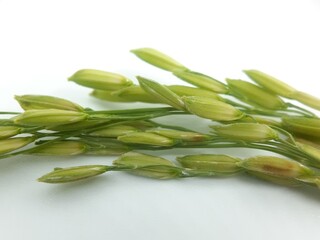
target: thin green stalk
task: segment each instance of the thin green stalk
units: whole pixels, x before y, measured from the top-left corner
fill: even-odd
[[[248,106],[237,102],[233,101],[229,99],[224,98],[226,99],[223,100],[227,103],[236,107],[239,107],[245,109],[250,109],[252,108]],[[231,94],[230,96],[232,96]]]
[[[0,112],[0,114],[7,115],[16,115],[21,113],[19,112]]]
[[[276,112],[278,111],[273,111],[265,109],[257,108],[256,107],[251,105],[249,106],[239,103],[236,102],[229,99],[225,99],[225,102],[230,104],[236,107],[239,107],[241,111],[245,112],[247,114],[258,115],[274,117],[286,117],[290,116],[290,115],[282,113]],[[230,93],[230,96],[236,97],[235,95],[231,95]],[[240,97],[239,99],[238,97],[237,99],[241,101]]]
[[[286,110],[282,110],[286,112],[286,113],[290,113],[299,114],[300,116],[307,117],[312,117],[314,116],[309,116],[311,115],[300,110],[287,108]]]
[[[156,125],[158,127],[169,129],[181,131],[195,132],[197,132],[188,128],[177,126],[170,125],[159,123],[151,120],[147,121]]]
[[[244,112],[248,114],[258,115],[274,117],[278,117],[282,118],[283,117],[287,117],[291,116],[291,115],[283,113],[282,113],[275,111],[265,110],[254,108],[256,109],[245,109]]]
[[[92,110],[86,111],[86,113],[91,114],[123,114],[140,113],[166,111],[177,111],[177,109],[170,107],[160,107],[156,108],[140,108],[132,109],[114,110]]]
[[[288,102],[289,103],[285,103],[290,107],[292,107],[302,111],[306,114],[308,114],[305,116],[309,117],[307,116],[314,118],[318,118],[318,116],[312,112],[308,110],[296,105],[292,103]]]
[[[93,114],[89,116],[89,120],[109,119],[112,120],[142,120],[147,119],[160,117],[165,116],[173,115],[190,114],[190,113],[174,110],[176,111],[165,111],[153,112],[145,114],[139,114],[135,115],[131,114],[125,115],[127,114],[111,115],[97,114]]]
[[[269,145],[274,146],[282,151],[287,155],[284,156],[287,156],[298,161],[302,161],[305,162],[306,160],[309,161],[313,161],[316,159],[314,159],[310,156],[309,156],[302,152],[298,149],[293,147],[293,146],[289,144],[285,144],[283,141],[282,143],[276,142],[270,142]],[[319,167],[319,164],[318,165]]]

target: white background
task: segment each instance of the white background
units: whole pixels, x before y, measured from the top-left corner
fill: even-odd
[[[320,28],[320,0],[277,0],[259,1],[255,0],[193,1],[162,1],[130,0],[104,1],[90,0],[36,1],[0,0],[0,110],[20,110],[12,97],[16,94],[43,94],[61,96],[96,109],[123,108],[138,106],[133,104],[124,105],[103,103],[88,96],[89,90],[71,83],[65,79],[80,68],[92,68],[123,73],[132,78],[138,74],[166,83],[181,83],[169,74],[144,63],[129,53],[130,48],[153,47],[169,54],[190,68],[213,76],[222,80],[226,77],[244,78],[241,69],[256,68],[271,74],[304,91],[319,96]],[[293,189],[274,185],[245,176],[225,179],[191,179],[159,181],[136,177],[122,173],[112,173],[83,182],[61,185],[50,185],[38,183],[34,180],[54,167],[111,163],[112,157],[83,157],[63,158],[23,156],[0,161],[0,239],[6,240],[101,239],[123,240],[127,239],[154,240],[173,239],[177,240],[206,239],[320,239],[320,192],[313,188]],[[172,159],[174,155],[182,155],[183,151],[168,152],[163,155]],[[191,124],[199,123],[197,119],[192,119]],[[250,152],[242,151],[244,155]]]

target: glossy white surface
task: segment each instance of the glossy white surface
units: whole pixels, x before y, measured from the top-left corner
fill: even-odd
[[[316,0],[251,1],[247,0],[203,1],[149,1],[143,0],[91,1],[34,1],[0,0],[0,110],[20,110],[13,98],[14,94],[43,94],[59,96],[96,109],[136,107],[143,104],[108,104],[88,97],[89,89],[67,82],[66,78],[80,68],[92,68],[123,73],[132,78],[136,75],[149,77],[164,83],[182,83],[169,74],[144,63],[129,53],[130,48],[153,47],[167,53],[190,68],[221,79],[226,77],[245,78],[242,69],[255,68],[271,74],[304,91],[319,96],[320,29],[320,2]],[[319,239],[320,203],[320,192],[312,188],[292,189],[274,185],[244,176],[222,179],[189,179],[162,181],[151,180],[121,173],[112,173],[83,182],[61,185],[49,185],[36,182],[36,178],[56,167],[92,164],[111,163],[112,157],[81,157],[63,158],[23,156],[0,161],[0,239],[8,240],[73,239],[81,240],[92,239],[96,240],[109,239],[115,240],[138,239],[142,240],[241,239],[249,240],[264,239]],[[164,152],[167,157],[184,154],[183,150]],[[252,154],[252,152],[240,150],[232,153],[244,156]],[[199,121],[192,117],[188,125],[195,126]]]

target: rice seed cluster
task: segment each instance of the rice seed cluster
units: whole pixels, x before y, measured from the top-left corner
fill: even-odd
[[[92,89],[91,95],[101,100],[115,102],[131,102],[162,103],[165,107],[97,111],[90,108],[86,108],[68,100],[50,96],[38,95],[24,95],[14,97],[24,111],[20,113],[0,112],[4,115],[14,115],[7,119],[0,119],[0,158],[7,158],[21,154],[36,155],[72,156],[81,154],[119,156],[111,165],[88,165],[57,169],[37,179],[42,182],[53,183],[63,183],[75,181],[95,176],[112,171],[124,171],[141,176],[159,179],[166,179],[192,177],[221,177],[244,173],[269,181],[290,186],[312,185],[320,188],[320,120],[314,112],[292,103],[296,101],[316,110],[320,110],[320,99],[302,92],[271,76],[257,70],[245,70],[244,72],[253,82],[237,79],[228,79],[224,82],[192,70],[170,57],[154,49],[142,48],[131,51],[141,60],[166,71],[190,85],[164,85],[139,75],[136,82],[120,74],[91,69],[82,69],[73,74],[68,80]],[[140,153],[146,150],[178,149],[176,148],[247,148],[265,150],[283,156],[254,156],[242,159],[233,156],[212,154],[197,154],[177,157],[175,161]],[[209,131],[204,133],[181,127],[179,122],[174,125],[166,125],[156,122],[155,118],[183,114],[187,120],[190,114],[210,120],[215,123],[208,123]]]

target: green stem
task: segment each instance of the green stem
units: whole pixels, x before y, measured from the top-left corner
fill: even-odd
[[[313,117],[311,116],[308,114],[306,114],[306,113],[299,110],[293,109],[286,109],[285,112],[289,113],[293,113],[298,114],[303,117],[309,117],[307,118]]]
[[[109,166],[105,165],[108,167],[108,171],[126,171],[131,170],[134,168],[132,167],[125,166],[121,166],[115,165]]]
[[[196,131],[183,127],[170,125],[159,123],[151,120],[147,121],[149,122],[156,125],[158,127],[169,129],[181,131],[195,132],[196,134]]]
[[[22,114],[20,112],[0,112],[0,114],[3,114],[6,115],[4,114],[13,115]]]
[[[177,109],[170,107],[163,107],[161,108],[140,108],[132,109],[114,110],[97,110],[99,111],[91,110],[85,112],[91,115],[92,114],[116,114],[125,114],[125,115],[133,113],[142,113],[157,112],[161,112],[165,111],[166,112],[173,111],[177,111]]]
[[[143,120],[147,119],[160,117],[164,116],[175,115],[186,114],[190,114],[190,113],[174,110],[176,111],[165,111],[153,112],[146,114],[138,114],[134,115],[130,114],[108,115],[100,114],[92,114],[89,116],[89,120],[98,120],[102,119],[117,120]]]
[[[244,112],[248,114],[259,115],[274,117],[280,117],[280,118],[284,117],[288,117],[291,116],[287,114],[274,111],[265,110],[259,109],[255,108],[257,109],[252,109],[244,110]]]
[[[285,104],[289,105],[288,106],[299,110],[305,113],[306,117],[318,118],[318,116],[312,112],[308,110],[296,105],[292,103],[289,102]]]
[[[238,172],[230,173],[221,173],[210,171],[205,171],[184,168],[182,169],[183,173],[181,177],[183,178],[190,177],[214,177],[212,176],[219,177],[227,177],[244,172],[244,169],[239,169],[239,171]]]
[[[239,107],[245,109],[251,109],[249,106],[236,102],[229,99],[224,99],[225,102],[236,107]],[[231,94],[230,96],[232,96]]]

